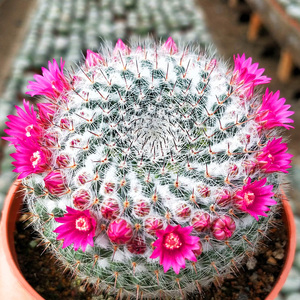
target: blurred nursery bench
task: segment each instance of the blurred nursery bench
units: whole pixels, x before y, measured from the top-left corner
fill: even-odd
[[[248,32],[248,40],[252,42],[257,39],[262,25],[265,26],[270,33],[281,48],[281,52],[280,59],[277,71],[278,77],[280,81],[285,82],[289,81],[294,66],[300,67],[300,1],[294,0],[245,0],[253,11],[250,20]],[[234,3],[238,2],[235,0],[230,2]]]

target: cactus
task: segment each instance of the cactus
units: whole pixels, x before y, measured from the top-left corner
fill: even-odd
[[[255,88],[270,81],[252,60],[244,55],[234,57],[234,69],[212,54],[180,47],[170,38],[162,45],[152,43],[129,47],[119,40],[114,49],[102,48],[101,53],[87,52],[86,61],[76,69],[68,72],[63,71],[63,63],[49,62],[49,70],[43,67],[43,75],[36,75],[28,87],[30,96],[40,95],[44,103],[38,103],[37,111],[24,100],[25,111],[17,107],[18,116],[9,116],[7,138],[17,149],[13,155],[15,170],[23,181],[26,202],[31,213],[32,223],[41,236],[44,244],[64,266],[94,286],[96,291],[107,290],[119,296],[152,298],[165,296],[180,297],[215,282],[241,265],[246,257],[257,250],[259,241],[267,234],[270,223],[280,203],[280,191],[281,173],[287,173],[292,157],[287,152],[287,146],[279,136],[281,128],[291,129],[290,111],[283,98],[267,89],[263,95]]]

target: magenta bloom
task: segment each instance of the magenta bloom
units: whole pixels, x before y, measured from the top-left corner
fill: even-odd
[[[17,179],[22,179],[33,173],[41,173],[47,170],[49,167],[48,163],[51,155],[50,151],[31,141],[20,142],[16,147],[17,152],[10,155],[16,160],[12,163],[15,167],[14,172],[20,173]]]
[[[25,141],[29,139],[35,141],[37,141],[41,135],[42,129],[39,124],[39,121],[33,105],[30,108],[30,104],[24,100],[23,101],[25,110],[23,110],[19,107],[15,105],[17,112],[18,116],[13,115],[9,115],[8,118],[11,121],[4,123],[10,128],[3,131],[6,133],[12,137],[3,137],[3,139],[10,141],[15,147],[21,142]]]
[[[166,42],[162,45],[162,49],[167,52],[171,54],[169,55],[176,54],[178,51],[178,49],[176,44],[172,38],[173,37],[169,37]]]
[[[281,126],[287,129],[294,128],[294,127],[290,125],[286,125],[286,123],[293,123],[294,121],[288,117],[295,113],[292,111],[288,111],[291,105],[285,105],[286,98],[279,98],[280,94],[280,91],[278,91],[274,94],[267,88],[265,93],[262,99],[262,104],[258,110],[256,116],[255,120],[260,126],[260,128],[269,129],[279,126]]]
[[[172,265],[175,273],[178,274],[181,268],[185,268],[185,259],[187,259],[196,262],[197,260],[193,250],[199,250],[200,246],[198,242],[199,242],[199,237],[194,236],[190,236],[191,231],[192,233],[193,228],[192,226],[184,227],[179,226],[181,225],[174,226],[168,225],[165,230],[157,230],[156,234],[158,238],[152,245],[156,247],[152,254],[150,258],[154,259],[158,257],[160,258],[160,263],[164,268],[164,272],[167,272]]]
[[[51,103],[37,103],[37,105],[39,112],[39,116],[40,120],[39,121],[42,127],[47,128],[50,126],[53,120],[53,117],[56,111],[57,110],[55,105]]]
[[[99,54],[92,51],[88,49],[87,52],[85,63],[87,67],[91,67],[96,66],[100,63],[100,64],[104,64],[105,63],[105,59]]]
[[[120,39],[118,39],[118,40],[113,51],[113,55],[116,57],[119,57],[119,52],[123,55],[129,55],[131,53],[131,49]]]
[[[256,157],[258,166],[263,172],[268,173],[279,172],[288,173],[287,169],[291,167],[290,162],[291,164],[291,157],[294,156],[286,152],[288,148],[286,143],[281,143],[282,138],[275,139],[275,137],[272,141],[268,141],[267,145],[263,148],[261,153]]]
[[[95,235],[96,224],[96,220],[91,216],[89,210],[79,211],[67,206],[67,213],[63,217],[55,218],[56,221],[63,224],[56,228],[53,232],[58,233],[57,240],[64,240],[62,248],[64,248],[74,243],[74,250],[77,251],[80,247],[84,253],[88,244],[94,246],[93,238]]]
[[[257,221],[259,215],[267,217],[267,215],[265,212],[270,210],[268,206],[275,205],[278,203],[271,197],[275,194],[272,191],[273,187],[274,186],[270,185],[265,186],[267,179],[265,178],[261,180],[251,183],[251,179],[249,177],[247,184],[243,186],[242,190],[238,191],[234,197],[235,203],[239,209],[248,213],[254,217]]]
[[[250,88],[253,86],[269,83],[272,79],[267,77],[262,75],[264,71],[264,68],[258,69],[258,63],[256,63],[252,64],[252,58],[245,59],[245,55],[244,53],[241,57],[238,53],[237,58],[234,54],[234,63],[235,65],[233,73],[233,82],[238,85],[242,84]]]
[[[55,99],[65,90],[70,90],[71,86],[65,77],[63,72],[64,62],[61,58],[61,69],[55,59],[53,59],[53,64],[48,60],[48,69],[42,67],[42,75],[37,74],[33,76],[36,81],[37,82],[31,81],[28,82],[30,83],[27,87],[27,89],[32,90],[27,92],[30,96],[43,95],[53,99]]]
[[[51,172],[44,178],[45,186],[49,192],[53,195],[60,196],[66,193],[68,189],[65,182],[65,179],[60,171],[56,170],[58,171],[53,171]]]

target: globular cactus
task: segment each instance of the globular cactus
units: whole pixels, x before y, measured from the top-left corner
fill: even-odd
[[[41,95],[44,102],[37,104],[37,112],[24,100],[25,111],[17,107],[18,116],[10,116],[6,133],[11,136],[7,138],[16,148],[14,168],[23,182],[26,202],[32,215],[33,226],[41,235],[45,244],[65,266],[99,290],[108,290],[118,296],[124,295],[153,298],[166,296],[177,297],[204,287],[236,269],[248,255],[256,251],[259,242],[268,232],[269,223],[280,200],[280,173],[287,173],[292,157],[287,152],[287,146],[278,135],[281,128],[292,128],[289,107],[279,95],[268,90],[263,95],[257,92],[256,86],[268,83],[271,79],[261,74],[264,70],[243,55],[234,57],[234,68],[229,67],[221,60],[209,54],[185,48],[180,50],[170,37],[163,45],[152,43],[131,48],[119,40],[114,49],[103,49],[101,54],[88,51],[85,62],[75,71],[64,72],[56,61],[49,62],[49,70],[43,67],[43,75],[36,75],[28,87],[30,96]]]

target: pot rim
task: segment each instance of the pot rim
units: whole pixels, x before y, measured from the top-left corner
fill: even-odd
[[[287,244],[285,260],[283,265],[282,270],[277,279],[273,288],[265,300],[272,300],[276,298],[281,290],[287,278],[293,264],[295,255],[296,247],[296,228],[293,211],[285,194],[283,190],[281,190],[282,201],[283,209],[285,213],[285,222],[287,226],[288,236],[288,244]]]
[[[7,262],[10,267],[10,269],[13,274],[22,287],[35,299],[40,300],[45,300],[27,281],[24,277],[20,269],[18,262],[14,244],[14,237],[12,233],[15,228],[15,222],[16,218],[15,216],[19,214],[19,201],[11,201],[19,191],[20,186],[22,185],[21,180],[16,180],[11,186],[5,199],[4,207],[2,212],[1,227],[1,234],[4,253]],[[288,231],[288,241],[285,260],[280,274],[271,291],[268,295],[265,300],[273,300],[277,297],[287,278],[293,264],[296,248],[296,227],[293,213],[290,205],[285,193],[281,191],[283,209],[285,213],[285,220]]]
[[[16,194],[21,191],[19,191],[21,184],[21,180],[14,181],[9,190],[5,199],[4,205],[2,213],[1,224],[1,229],[0,233],[3,246],[3,250],[6,261],[10,268],[11,272],[23,289],[35,299],[40,300],[45,300],[27,281],[24,277],[20,269],[18,262],[14,244],[14,235],[12,234],[15,228],[16,217],[19,213],[20,209],[20,205],[19,201],[13,201],[10,199],[21,196]]]

